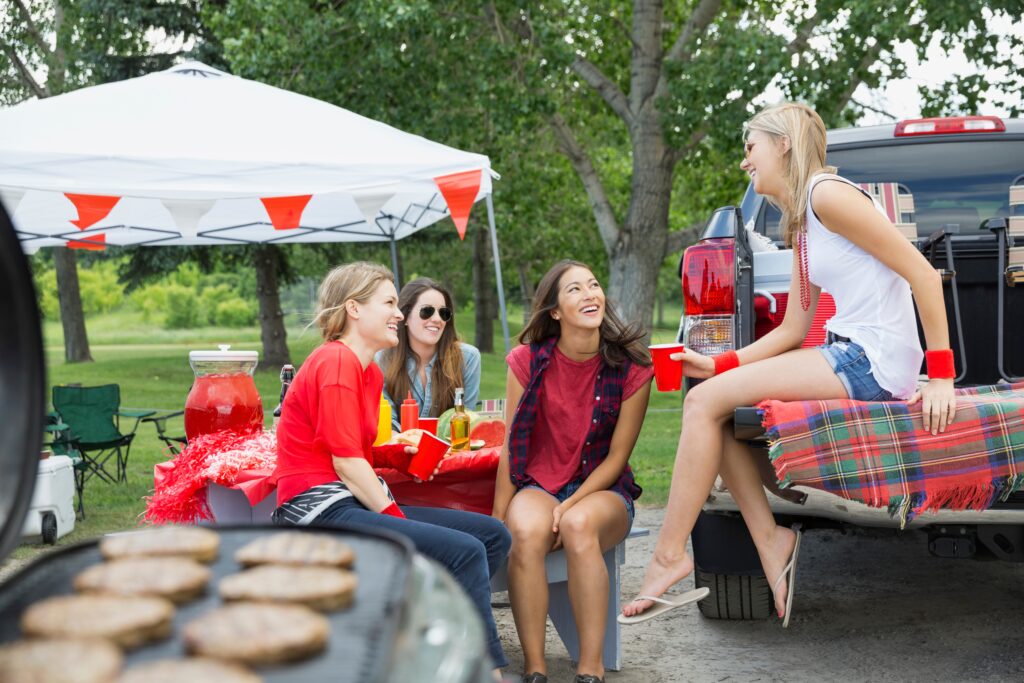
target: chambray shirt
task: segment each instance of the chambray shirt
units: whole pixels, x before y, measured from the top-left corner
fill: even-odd
[[[471,345],[460,342],[463,359],[462,369],[465,405],[468,411],[475,409],[478,403],[481,372],[481,359],[479,350]],[[430,417],[432,405],[432,371],[437,358],[436,352],[426,366],[425,371],[427,379],[426,387],[421,383],[414,354],[409,355],[406,369],[410,377],[412,395],[419,405],[419,417]],[[400,428],[401,403],[406,397],[398,397],[397,401],[389,395],[385,387],[383,395],[392,406],[393,427],[397,432]],[[382,362],[383,351],[375,355],[375,362],[384,370]]]

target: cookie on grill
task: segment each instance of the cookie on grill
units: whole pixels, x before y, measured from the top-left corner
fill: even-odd
[[[160,660],[129,669],[117,679],[115,683],[262,683],[262,678],[249,670],[233,663],[206,658],[188,658],[179,660]]]
[[[324,650],[328,641],[329,624],[324,616],[304,606],[241,602],[214,609],[184,626],[183,637],[187,651],[192,654],[254,665],[274,664],[305,659]]]
[[[116,646],[104,640],[92,640],[64,638],[22,640],[0,647],[0,681],[7,683],[111,683],[121,670],[123,659],[121,652]]]
[[[264,564],[310,565],[320,565],[344,568],[351,567],[356,556],[349,545],[327,534],[308,533],[292,531],[278,533],[259,538],[247,544],[236,552],[235,558],[241,565],[250,566]]]
[[[219,538],[216,532],[198,527],[181,527],[167,526],[104,537],[100,542],[100,550],[105,559],[115,559],[127,557],[152,556],[166,557],[170,556],[187,557],[200,562],[211,562],[217,558],[219,547]]]
[[[103,638],[125,648],[133,648],[170,635],[175,606],[165,599],[152,597],[130,597],[110,595],[65,595],[42,600],[29,607],[21,617],[21,627],[26,636],[51,637]]]
[[[245,601],[301,604],[317,610],[330,611],[347,607],[352,603],[358,581],[356,575],[350,571],[326,567],[307,566],[263,565],[223,578],[218,585],[219,594],[226,601]]]
[[[76,576],[74,580],[75,589],[84,593],[106,593],[130,596],[153,596],[165,598],[175,603],[181,603],[196,599],[203,594],[211,576],[210,569],[190,559],[179,557],[129,557],[91,566]]]

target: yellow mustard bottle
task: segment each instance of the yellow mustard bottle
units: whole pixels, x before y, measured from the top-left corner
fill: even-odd
[[[388,400],[382,396],[380,404],[378,422],[377,435],[373,445],[378,446],[390,441],[392,437],[392,409]]]
[[[470,418],[465,409],[463,398],[464,389],[460,387],[455,390],[455,413],[451,419],[451,449],[453,452],[470,451],[470,429],[471,423]]]

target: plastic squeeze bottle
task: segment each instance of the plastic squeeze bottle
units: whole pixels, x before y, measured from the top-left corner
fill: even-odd
[[[388,400],[382,396],[380,404],[379,413],[377,435],[373,445],[377,446],[390,441],[392,434],[392,411],[391,406]]]
[[[455,413],[451,419],[451,449],[454,452],[465,451],[470,451],[470,429],[471,423],[470,418],[465,409],[463,397],[464,389],[460,387],[455,390],[455,403],[454,407]]]
[[[407,398],[401,403],[400,421],[401,431],[405,432],[409,430],[418,428],[418,424],[419,408],[417,403],[409,390]]]

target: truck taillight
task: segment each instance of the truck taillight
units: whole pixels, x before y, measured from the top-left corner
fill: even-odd
[[[683,343],[702,354],[714,355],[734,348],[735,278],[734,243],[732,239],[720,238],[706,240],[687,249],[684,255],[682,269],[682,284],[684,303],[685,323],[683,333]]]
[[[1005,125],[999,117],[991,116],[962,116],[956,117],[927,118],[898,121],[894,131],[894,136],[898,137],[924,135],[934,135],[964,133],[995,132],[1005,132]]]

